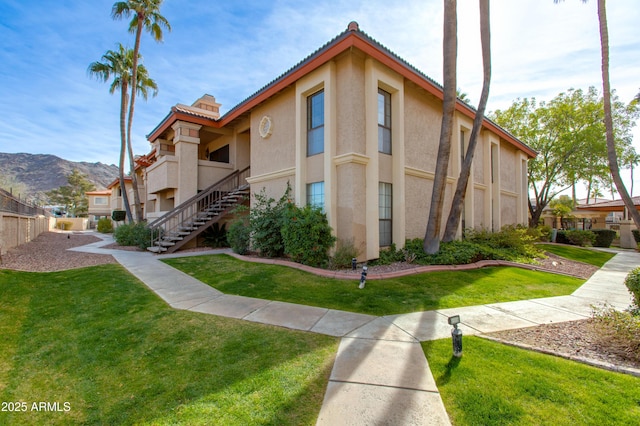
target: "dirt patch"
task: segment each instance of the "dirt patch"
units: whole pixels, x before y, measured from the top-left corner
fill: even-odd
[[[560,356],[567,358],[585,361],[592,364],[601,365],[615,370],[620,368],[635,369],[640,376],[640,360],[608,342],[604,334],[599,331],[597,326],[591,318],[583,320],[548,324],[533,327],[490,333],[485,336],[510,344]]]
[[[70,232],[47,232],[39,235],[36,239],[9,250],[6,254],[2,255],[2,261],[0,265],[0,269],[10,269],[22,271],[41,272],[47,272],[64,270],[104,264],[117,263],[111,255],[105,254],[94,254],[71,251],[67,249],[94,243],[102,240],[94,236]]]

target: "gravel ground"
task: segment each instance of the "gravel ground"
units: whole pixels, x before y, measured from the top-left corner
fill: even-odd
[[[487,337],[518,346],[580,360],[614,369],[621,367],[635,369],[640,375],[640,362],[635,358],[627,356],[623,351],[617,350],[609,345],[602,339],[590,320],[548,324],[527,328],[488,334]],[[111,255],[93,254],[70,251],[66,249],[101,241],[97,237],[79,233],[57,232],[48,232],[42,234],[34,240],[9,251],[0,257],[0,269],[8,269],[38,272],[56,271],[112,263],[117,263]],[[540,260],[541,268],[584,278],[590,277],[598,268],[549,255],[549,258]],[[411,269],[414,265],[401,263],[393,265],[375,266],[370,268],[370,272],[386,272],[402,269]],[[109,248],[118,248],[117,244],[111,244]]]
[[[1,256],[0,269],[10,269],[23,271],[40,272],[57,271],[113,263],[117,263],[111,255],[74,252],[67,249],[97,242],[102,240],[94,236],[70,232],[45,232],[32,241],[9,250]]]

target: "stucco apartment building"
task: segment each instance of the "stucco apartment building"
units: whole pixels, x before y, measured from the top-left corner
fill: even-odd
[[[363,32],[354,21],[345,31],[221,117],[214,97],[206,95],[191,105],[177,104],[148,136],[153,149],[144,159],[146,196],[145,215],[151,222],[205,190],[208,186],[235,171],[243,170],[252,194],[262,191],[277,199],[284,194],[288,182],[291,186],[296,204],[314,204],[323,208],[338,239],[351,240],[361,251],[360,259],[377,259],[380,248],[394,243],[401,248],[407,238],[423,237],[425,231],[436,164],[442,109],[442,87]],[[480,134],[460,228],[500,229],[504,224],[527,224],[527,162],[536,152],[489,120],[485,120]],[[450,203],[471,130],[475,110],[459,100],[456,109],[454,137],[448,175],[446,206]]]

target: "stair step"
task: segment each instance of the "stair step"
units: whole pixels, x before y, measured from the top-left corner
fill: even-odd
[[[147,247],[147,250],[154,253],[160,253],[166,251],[167,251],[167,249],[163,247],[155,246],[153,247]]]
[[[158,241],[156,244],[161,247],[170,247],[175,245],[175,243],[174,242],[166,241],[162,240],[164,241]]]

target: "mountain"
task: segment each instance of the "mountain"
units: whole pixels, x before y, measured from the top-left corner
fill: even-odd
[[[23,198],[45,202],[44,192],[69,184],[67,178],[75,168],[83,174],[87,175],[87,179],[95,185],[97,190],[104,189],[118,177],[118,167],[114,165],[107,165],[102,163],[74,162],[62,159],[56,156],[47,154],[7,153],[0,153],[0,183],[13,182],[23,185],[21,191],[25,190],[26,194],[19,194]],[[17,195],[14,188],[14,195]],[[11,188],[3,188],[9,190]]]

